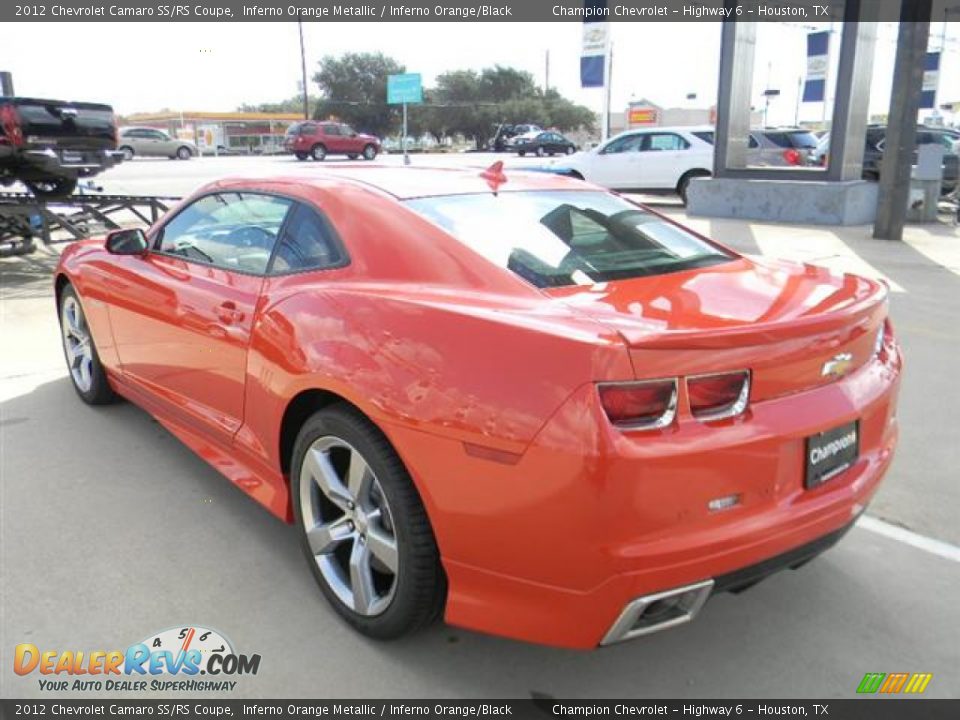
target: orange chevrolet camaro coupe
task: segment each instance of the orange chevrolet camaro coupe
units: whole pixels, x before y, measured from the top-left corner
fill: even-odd
[[[65,355],[75,390],[86,403],[101,405],[121,395],[146,409],[183,442],[277,516],[296,525],[310,569],[333,608],[361,633],[392,639],[442,616],[455,625],[546,644],[591,649],[692,620],[712,593],[743,589],[780,568],[797,567],[832,545],[863,511],[891,462],[898,435],[896,410],[902,358],[889,321],[886,287],[874,281],[810,266],[745,257],[627,199],[579,181],[542,173],[349,166],[313,176],[221,180],[197,191],[148,230],[122,230],[69,246],[56,270],[55,287]]]

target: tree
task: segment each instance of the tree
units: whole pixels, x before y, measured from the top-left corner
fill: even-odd
[[[585,106],[576,104],[560,95],[555,89],[550,88],[544,96],[544,105],[548,118],[546,126],[554,127],[563,132],[584,129],[591,133],[596,131],[596,116],[594,112]]]
[[[387,75],[404,73],[405,67],[394,59],[378,53],[348,53],[340,57],[326,56],[319,63],[319,69],[312,78],[320,90],[320,97],[317,102],[313,117],[323,119],[333,116],[351,124],[358,130],[385,136],[399,124],[400,107],[387,105]]]
[[[481,75],[472,70],[459,70],[441,74],[437,77],[435,92],[436,102],[445,121],[444,125],[451,132],[459,132],[474,140],[477,148],[482,148],[491,134],[496,115],[495,104],[489,96],[490,84],[482,82]]]
[[[278,102],[270,102],[255,104],[242,104],[237,111],[244,112],[299,113],[303,112],[303,95],[298,95],[288,99]]]

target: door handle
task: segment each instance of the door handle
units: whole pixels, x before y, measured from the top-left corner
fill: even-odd
[[[245,315],[242,311],[238,310],[234,302],[230,301],[226,301],[219,305],[216,310],[217,316],[224,324],[230,324],[243,321]]]

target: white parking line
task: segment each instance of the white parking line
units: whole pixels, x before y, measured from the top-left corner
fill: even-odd
[[[922,535],[864,514],[857,522],[857,526],[919,549],[955,562],[960,562],[960,547]]]

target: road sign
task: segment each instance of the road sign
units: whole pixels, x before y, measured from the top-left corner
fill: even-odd
[[[388,75],[387,92],[387,100],[388,104],[422,103],[422,94],[421,75],[418,73],[407,73],[405,74]]]

